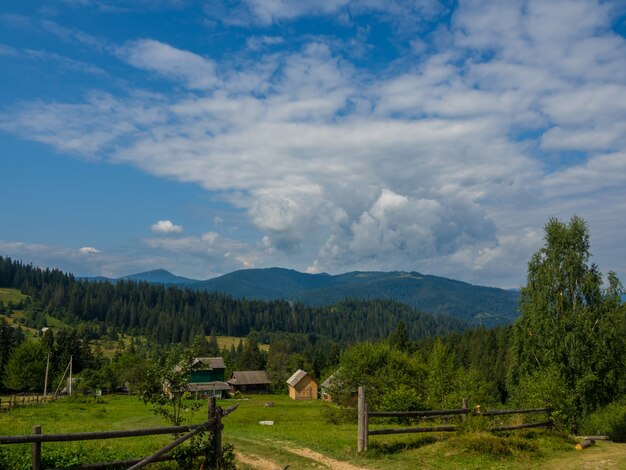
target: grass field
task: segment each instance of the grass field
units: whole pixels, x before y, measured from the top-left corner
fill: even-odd
[[[237,402],[239,408],[224,420],[224,441],[233,444],[240,457],[239,469],[282,468],[287,465],[292,469],[326,468],[352,470],[363,468],[396,470],[409,468],[424,469],[477,469],[626,468],[626,445],[602,443],[581,452],[574,451],[574,442],[563,436],[542,431],[524,432],[501,436],[484,433],[375,436],[370,438],[370,449],[366,455],[356,454],[356,424],[328,424],[324,418],[330,405],[322,402],[296,402],[285,396],[258,395],[241,400],[224,400],[218,403],[225,408]],[[86,403],[63,400],[47,405],[35,405],[0,414],[0,435],[30,434],[33,425],[40,424],[44,433],[73,432],[140,428],[165,425],[165,421],[153,415],[136,397],[106,396],[100,404],[91,399]],[[78,443],[69,445],[50,443],[43,446],[44,457],[60,454],[76,463],[91,458],[95,461],[105,461],[144,456],[168,442],[169,435]],[[21,455],[17,460],[28,463],[30,446],[0,446],[0,454],[8,449]],[[207,409],[203,406],[198,412],[187,411],[187,418],[197,424],[205,419]],[[274,421],[272,426],[261,425],[258,421]],[[271,400],[273,407],[263,406]]]

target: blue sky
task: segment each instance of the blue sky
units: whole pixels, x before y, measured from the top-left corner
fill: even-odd
[[[414,270],[505,288],[523,285],[528,258],[542,245],[543,227],[551,216],[566,220],[576,213],[589,222],[594,260],[604,272],[611,270],[626,279],[626,8],[622,1],[542,1],[262,0],[188,1],[58,0],[6,2],[0,11],[0,210],[0,254],[82,275],[119,276],[161,267],[187,277],[204,279],[241,268],[279,266],[310,272],[339,273],[354,270]]]

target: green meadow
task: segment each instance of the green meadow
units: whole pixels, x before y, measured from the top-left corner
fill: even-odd
[[[356,453],[356,423],[332,424],[338,412],[334,405],[319,401],[296,402],[285,396],[269,395],[256,395],[237,400],[222,400],[217,403],[224,408],[237,404],[239,408],[224,419],[224,442],[233,444],[240,459],[238,469],[266,468],[253,462],[270,461],[281,468],[287,465],[294,469],[334,468],[338,462],[349,463],[358,468],[391,469],[423,468],[430,469],[486,468],[499,469],[601,468],[626,468],[626,445],[603,443],[581,452],[574,450],[575,441],[563,435],[547,431],[520,431],[497,435],[477,431],[464,433],[381,436],[370,436],[370,449],[364,456]],[[33,405],[14,409],[0,414],[0,435],[30,434],[34,425],[42,425],[42,433],[59,433],[133,429],[167,425],[136,397],[109,395],[97,402],[92,398],[72,400],[62,399],[47,405]],[[44,463],[57,466],[88,462],[121,460],[146,456],[169,442],[171,435],[70,443],[47,443],[43,445]],[[0,462],[12,469],[30,468],[30,445],[0,445]],[[204,401],[199,411],[186,410],[188,423],[199,423],[206,419]],[[173,464],[160,464],[156,468],[172,468]],[[273,425],[261,425],[259,421],[273,421]],[[379,422],[373,428],[390,426]]]

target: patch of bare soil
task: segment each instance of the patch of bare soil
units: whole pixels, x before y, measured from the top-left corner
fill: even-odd
[[[360,467],[349,463],[336,460],[314,451],[310,449],[306,448],[283,447],[283,449],[294,454],[301,456],[322,464],[333,470],[368,470],[364,467]]]
[[[281,443],[279,447],[283,450],[304,458],[310,460],[321,467],[325,467],[332,470],[368,470],[367,468],[354,465],[347,462],[340,461],[324,455],[307,448],[291,447]],[[284,470],[283,466],[267,458],[252,454],[245,454],[239,451],[235,451],[236,460],[257,470]]]
[[[282,466],[275,462],[266,458],[251,454],[244,454],[235,450],[235,456],[236,460],[254,468],[257,470],[283,470]]]
[[[614,470],[626,468],[626,444],[604,443],[598,443],[597,445],[581,451],[578,451],[574,454],[564,459],[555,460],[551,461],[542,468],[565,468],[574,470]]]

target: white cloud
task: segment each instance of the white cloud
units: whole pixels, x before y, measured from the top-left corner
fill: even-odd
[[[154,72],[165,77],[183,81],[190,89],[211,89],[220,83],[216,75],[214,62],[188,51],[175,48],[167,44],[151,39],[141,39],[129,43],[118,49],[118,55],[127,62],[135,67]]]
[[[177,225],[173,224],[170,220],[160,220],[151,226],[152,232],[158,234],[170,234],[181,233],[183,230],[182,226]]]
[[[285,42],[284,38],[279,36],[255,36],[247,38],[246,42],[249,49],[255,51],[262,49],[262,48],[274,46],[282,44]]]
[[[25,102],[0,117],[0,128],[53,146],[59,151],[131,165],[153,175],[195,183],[242,210],[259,234],[258,248],[210,234],[150,239],[147,246],[188,254],[202,253],[204,259],[225,266],[252,266],[290,254],[313,271],[358,268],[422,269],[463,278],[488,278],[495,284],[524,275],[526,258],[537,246],[536,230],[552,215],[569,217],[583,206],[591,215],[593,196],[608,190],[626,195],[626,175],[623,170],[626,135],[626,41],[611,30],[612,13],[608,4],[586,1],[516,3],[478,0],[460,3],[449,23],[426,44],[407,37],[412,50],[385,69],[362,68],[326,37],[307,38],[298,50],[269,47],[284,43],[279,36],[252,36],[244,47],[255,51],[254,61],[245,55],[217,60],[152,39],[134,40],[117,49],[117,55],[132,66],[183,84],[161,95],[136,89],[125,96],[94,92],[78,103]],[[401,15],[408,21],[435,17],[445,9],[432,2],[303,2],[249,0],[246,10],[254,21],[271,24],[307,15],[346,14],[345,21],[364,12],[378,12],[400,29]],[[167,220],[153,225],[154,233],[180,233],[183,229]]]
[[[102,252],[93,247],[86,246],[81,248],[80,247],[79,252],[82,254],[98,254]]]

